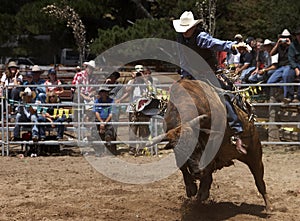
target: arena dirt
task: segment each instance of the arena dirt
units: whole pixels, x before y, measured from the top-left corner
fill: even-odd
[[[252,175],[245,165],[236,160],[235,165],[221,170],[213,174],[214,179],[209,200],[202,204],[193,199],[186,199],[182,175],[179,171],[167,178],[150,184],[142,185],[132,185],[120,183],[107,178],[95,170],[76,149],[72,150],[72,154],[66,154],[62,156],[41,156],[33,158],[29,157],[22,158],[18,155],[9,157],[0,157],[0,220],[79,220],[132,221],[139,220],[154,221],[158,220],[171,221],[175,220],[192,221],[201,220],[210,221],[232,220],[236,221],[259,220],[300,220],[300,150],[296,148],[288,150],[284,147],[265,147],[263,160],[265,167],[265,179],[268,191],[274,210],[268,213],[264,209],[264,201],[256,189]],[[132,157],[125,154],[119,157],[128,158],[132,161],[141,163],[150,160],[151,157]]]

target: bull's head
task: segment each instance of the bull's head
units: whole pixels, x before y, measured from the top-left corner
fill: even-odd
[[[159,143],[164,141],[168,141],[168,143],[165,147],[165,149],[173,149],[176,145],[178,142],[178,140],[182,135],[187,134],[191,134],[197,131],[197,132],[201,131],[206,133],[209,134],[210,130],[208,129],[202,128],[201,125],[203,125],[206,120],[207,122],[208,116],[204,114],[195,118],[190,121],[178,126],[177,127],[172,129],[167,132],[155,137],[145,145],[148,146],[152,146]]]

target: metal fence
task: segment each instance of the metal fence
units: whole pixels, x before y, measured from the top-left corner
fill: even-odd
[[[294,119],[299,119],[300,103],[284,104],[280,102],[275,102],[271,100],[265,100],[262,102],[252,102],[252,105],[256,108],[264,107],[267,112],[266,116],[263,117],[258,114],[257,119],[264,118],[264,120],[260,120],[254,123],[258,128],[263,126],[269,136],[270,134],[270,127],[276,128],[289,126],[289,128],[294,128],[297,133],[300,134],[300,125],[299,120],[291,121]],[[61,141],[54,140],[38,141],[38,144],[54,145],[61,144],[71,146],[78,146],[83,147],[91,143],[86,141],[86,134],[91,131],[91,126],[95,126],[97,124],[94,120],[94,118],[88,120],[84,119],[86,115],[85,111],[89,109],[92,104],[86,103],[80,103],[79,94],[77,96],[78,100],[71,100],[67,102],[63,102],[56,105],[73,110],[78,110],[77,115],[77,121],[74,120],[62,123],[66,128],[66,132],[71,132],[75,138],[73,139]],[[12,105],[12,101],[2,98],[1,99],[1,136],[2,156],[9,155],[10,146],[14,144],[19,145],[31,145],[35,143],[32,141],[10,141],[12,131],[15,126],[14,119],[15,115],[9,112]],[[151,136],[157,136],[162,130],[162,125],[163,119],[159,116],[152,117],[150,122],[131,122],[128,120],[113,121],[108,124],[111,124],[126,128],[122,131],[118,129],[118,133],[124,133],[124,131],[128,131],[128,126],[131,124],[143,124],[148,125],[151,129]],[[287,121],[279,121],[273,116],[271,116],[275,108],[275,112],[284,106],[287,111],[292,111],[286,108],[288,107],[292,107],[297,116],[294,118]],[[293,140],[281,140],[280,136],[277,136],[276,139],[268,139],[262,140],[262,144],[270,145],[282,145],[286,144],[291,145],[300,145],[299,139]],[[258,85],[248,84],[242,84],[243,87],[276,87],[285,85],[292,86],[296,86],[300,87],[300,83],[295,83],[291,84],[262,84]],[[128,139],[119,139],[111,142],[115,144],[138,144],[148,142],[146,141],[131,141]],[[126,115],[124,108],[131,104],[128,103],[114,104],[111,105],[117,106],[123,111],[122,114]],[[156,85],[157,88],[166,88],[167,91],[171,85],[169,84],[164,84],[162,85]],[[24,129],[26,125],[32,125],[32,122],[21,122],[20,124]],[[79,93],[81,87],[86,87],[86,85],[76,85],[76,93]],[[59,85],[65,89],[69,89],[75,85]],[[105,144],[105,141],[99,141],[92,141],[92,143],[101,144]],[[43,125],[48,125],[52,124],[57,125],[61,123],[37,123]],[[34,106],[46,106],[50,104],[30,104]],[[88,85],[91,87],[98,88],[105,85]],[[35,85],[27,85],[25,86],[16,86],[19,87],[38,87]],[[74,119],[74,111],[69,116]],[[5,94],[8,95],[8,89],[5,87]],[[154,150],[157,154],[157,144]],[[135,86],[126,84],[121,86]],[[125,134],[118,134],[119,137]],[[113,87],[117,85],[109,85]]]

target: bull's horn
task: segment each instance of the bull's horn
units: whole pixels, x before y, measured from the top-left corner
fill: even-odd
[[[190,127],[194,127],[198,125],[199,127],[200,125],[202,120],[206,119],[208,116],[209,115],[204,114],[199,116],[198,116],[187,123]]]
[[[152,146],[160,142],[167,137],[167,133],[163,133],[165,134],[162,134],[153,138],[153,139],[146,143],[146,147]]]

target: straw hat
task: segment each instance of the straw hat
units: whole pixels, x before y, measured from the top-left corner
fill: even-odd
[[[18,68],[18,66],[15,61],[10,61],[8,64],[8,68]]]
[[[135,70],[136,72],[140,72],[144,71],[144,69],[143,65],[135,65]]]
[[[32,68],[32,72],[41,72],[42,71],[38,65],[34,65]]]
[[[286,29],[282,30],[284,31],[278,36],[281,38],[286,38],[291,37],[291,36],[290,32]]]
[[[35,99],[36,97],[36,93],[33,91],[28,87],[26,87],[24,91],[21,91],[19,95],[21,96],[19,97],[27,96],[32,98],[30,99]]]
[[[196,25],[202,21],[203,20],[195,20],[192,12],[190,11],[185,11],[180,17],[180,19],[174,20],[173,21],[173,26],[176,32],[180,33],[184,33],[185,32]]]

